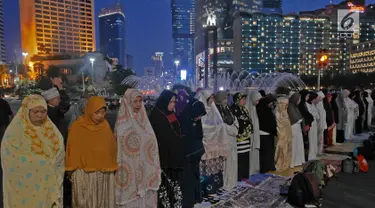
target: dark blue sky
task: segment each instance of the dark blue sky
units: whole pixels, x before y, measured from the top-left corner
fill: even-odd
[[[151,57],[154,52],[164,52],[165,56],[165,65],[168,67],[172,66],[172,58],[171,54],[172,50],[171,23],[170,0],[119,0],[124,6],[125,10],[127,29],[127,53],[132,54],[135,62],[136,71],[143,74],[143,67],[151,66]],[[18,0],[3,0],[4,7],[5,29],[5,38],[8,61],[11,60],[12,54],[15,49],[20,50],[20,26]],[[285,13],[298,12],[301,10],[312,10],[324,7],[331,0],[283,0],[283,8]],[[95,15],[96,17],[101,8],[110,6],[114,4],[117,0],[95,0]],[[367,0],[365,4],[375,3],[375,0]],[[339,0],[333,0],[332,3],[337,3],[342,2]]]

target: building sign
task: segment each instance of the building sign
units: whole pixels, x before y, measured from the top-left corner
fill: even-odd
[[[217,18],[214,11],[210,11],[207,9],[206,8],[207,14],[207,19],[206,26],[216,26],[216,20]]]
[[[350,11],[352,10],[346,9],[338,9],[338,14],[337,23],[338,27],[339,37],[343,39],[350,38],[359,38],[360,24],[359,17],[360,17],[359,13],[355,12]]]
[[[353,2],[348,2],[347,4],[350,9],[350,13],[351,12],[363,13],[365,10],[364,6],[358,6],[352,3]]]

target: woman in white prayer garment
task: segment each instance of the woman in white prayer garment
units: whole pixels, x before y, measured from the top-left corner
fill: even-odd
[[[230,125],[226,124],[223,119],[215,103],[215,96],[212,89],[201,89],[195,97],[205,105],[207,114],[201,118],[203,130],[203,142],[205,149],[205,153],[202,157],[201,168],[201,174],[207,177],[214,176],[214,180],[206,180],[214,182],[220,179],[224,189],[233,189],[237,184],[237,150],[235,137],[238,131],[234,124]],[[212,190],[204,190],[204,192],[216,192],[217,190],[210,189]],[[216,185],[210,187],[216,187],[215,189],[221,188]],[[205,183],[208,187],[210,185]]]
[[[248,90],[247,93],[246,108],[248,109],[253,126],[254,133],[252,134],[251,139],[250,161],[250,176],[254,174],[259,173],[260,169],[259,160],[260,138],[259,123],[256,106],[259,102],[259,101],[262,97],[260,93],[257,91],[252,91]]]
[[[316,105],[318,101],[317,99],[318,95],[314,92],[310,92],[309,95],[309,99],[306,103],[306,106],[311,115],[314,117],[314,121],[312,123],[308,134],[309,142],[309,149],[308,160],[315,160],[318,153],[318,128],[320,120],[318,108],[317,110]]]
[[[343,89],[342,94],[344,100],[344,104],[346,112],[347,118],[346,118],[345,135],[345,139],[347,140],[351,140],[354,134],[354,127],[355,121],[358,116],[359,112],[358,111],[358,106],[353,100],[349,98],[350,92],[349,90],[344,90]]]

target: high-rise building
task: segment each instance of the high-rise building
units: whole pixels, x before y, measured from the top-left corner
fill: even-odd
[[[19,0],[20,12],[21,32],[22,52],[25,52],[32,56],[36,54],[54,54],[70,52],[87,52],[95,50],[95,31],[94,8],[94,0],[71,0],[67,1],[45,0]]]
[[[132,69],[132,70],[134,69],[134,65],[133,56],[129,54],[126,54],[125,57],[125,61],[124,68],[127,69]]]
[[[163,52],[156,52],[152,57],[153,66],[155,69],[155,76],[159,77],[163,74],[164,70],[163,55],[164,55]]]
[[[263,0],[262,12],[267,13],[265,14],[276,13],[282,14],[282,0]]]
[[[171,0],[172,24],[173,50],[174,60],[179,60],[179,69],[186,69],[189,73],[193,73],[193,69],[195,68],[194,59],[194,45],[195,23],[195,0]]]
[[[3,4],[2,0],[0,0],[0,64],[5,63],[6,61],[6,54],[4,38],[4,23],[3,8]]]
[[[320,48],[329,48],[329,18],[322,16],[309,16],[287,15],[275,14],[267,15],[260,12],[255,14],[244,14],[240,15],[235,19],[234,26],[234,51],[233,55],[234,67],[235,71],[255,71],[261,73],[270,73],[276,71],[297,71],[303,74],[309,74],[314,75],[317,71],[317,54]]]
[[[365,42],[357,44],[351,45],[349,51],[349,68],[352,73],[356,73],[360,72],[365,73],[371,73],[375,72],[375,41],[368,41],[370,42]]]
[[[125,65],[126,47],[126,34],[125,15],[123,9],[118,2],[115,7],[102,9],[99,14],[99,33],[100,47],[100,51],[107,56],[112,59],[117,59],[119,64]]]
[[[261,11],[262,4],[262,0],[233,0],[233,11],[236,12],[243,12],[252,13]]]

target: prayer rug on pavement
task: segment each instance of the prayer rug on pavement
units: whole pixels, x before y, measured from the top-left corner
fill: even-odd
[[[271,192],[275,193],[280,194],[280,186],[284,184],[288,178],[279,176],[273,176],[271,177],[270,177],[265,181],[258,187],[257,188],[264,191]]]
[[[256,187],[260,185],[261,183],[265,181],[269,178],[275,176],[271,174],[263,174],[257,173],[259,174],[255,174],[251,176],[250,175],[249,181],[248,179],[247,183],[254,187]]]
[[[268,191],[264,191],[259,189],[252,188],[248,188],[239,195],[234,197],[232,200],[234,206],[232,207],[247,208],[270,208],[280,197],[279,193],[276,193]]]

